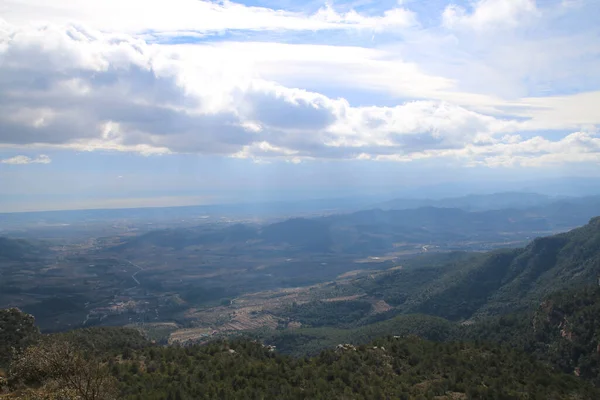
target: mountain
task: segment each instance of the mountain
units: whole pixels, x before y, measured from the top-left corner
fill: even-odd
[[[362,211],[351,214],[328,217],[334,232],[352,229],[363,235],[375,235],[386,234],[392,243],[397,241],[420,242],[431,240],[450,240],[454,241],[471,239],[494,238],[502,237],[502,233],[529,231],[527,232],[545,231],[555,228],[552,222],[540,215],[532,213],[527,213],[517,210],[508,210],[477,212],[469,212],[458,209],[424,207],[412,210],[370,210]]]
[[[333,242],[333,239],[330,231],[330,227],[326,220],[320,219],[295,218],[269,225],[261,229],[258,236],[262,241],[272,244],[287,244],[299,247],[307,251],[324,252],[329,250]]]
[[[461,327],[454,339],[486,341],[508,345],[516,349],[530,353],[543,362],[551,364],[558,370],[581,377],[592,382],[595,386],[600,387],[600,288],[595,285],[577,289],[560,291],[549,296],[533,311],[506,315],[481,321],[475,324]]]
[[[534,239],[526,248],[498,250],[486,253],[454,253],[425,257],[407,262],[408,267],[367,278],[360,278],[351,283],[370,296],[381,299],[396,307],[397,312],[429,314],[457,321],[526,309],[536,305],[547,295],[561,289],[596,284],[600,275],[600,217],[596,217],[583,227],[558,235]],[[420,266],[410,268],[411,262]]]
[[[387,210],[375,209],[315,218],[296,218],[261,226],[237,224],[225,227],[214,225],[191,228],[169,229],[150,232],[129,240],[117,249],[132,249],[146,245],[177,248],[203,244],[244,245],[251,240],[253,249],[262,246],[287,246],[291,250],[310,252],[325,252],[349,254],[359,254],[397,251],[399,242],[406,245],[429,244],[440,245],[446,248],[469,248],[473,246],[489,246],[502,247],[504,243],[523,242],[541,234],[568,230],[585,223],[592,217],[600,214],[600,197],[556,202],[532,209],[510,209],[479,211],[467,211],[457,208],[424,207],[408,210]]]
[[[198,245],[205,245],[242,243],[248,240],[256,239],[258,236],[257,228],[253,226],[241,224],[236,224],[226,227],[214,226],[191,228],[165,229],[152,231],[129,240],[115,248],[115,250],[124,250],[134,248],[149,246],[170,247],[168,248],[181,249],[189,246]]]
[[[361,325],[347,329],[324,327],[275,331],[268,334],[262,333],[261,337],[268,343],[277,346],[278,351],[300,357],[309,354],[317,354],[324,349],[335,347],[336,343],[364,344],[376,338],[389,335],[402,336],[417,335],[424,339],[448,342],[475,342],[506,346],[529,355],[559,371],[577,376],[593,383],[596,387],[600,387],[600,287],[593,285],[555,292],[538,303],[535,309],[493,317],[482,318],[469,324],[454,323],[442,318],[416,314],[406,315],[399,315],[383,321]]]
[[[417,311],[437,315],[449,315],[449,309],[460,310],[459,315],[454,313],[453,317],[462,317],[504,313],[508,310],[515,310],[527,307],[534,302],[559,289],[595,283],[600,275],[600,216],[591,220],[588,225],[560,235],[536,239],[524,249],[504,251],[490,254],[460,281],[428,299]],[[469,303],[463,303],[466,294]]]
[[[400,198],[391,200],[378,204],[376,207],[387,210],[391,209],[395,210],[412,209],[424,207],[451,208],[458,208],[467,211],[481,211],[507,209],[525,209],[537,207],[549,204],[557,200],[555,197],[535,193],[517,192],[500,192],[502,193],[469,195],[464,196],[439,199],[406,199]]]
[[[353,296],[335,302],[315,301],[293,305],[281,311],[287,322],[300,321],[307,327],[252,334],[294,355],[312,353],[311,357],[291,357],[279,354],[274,348],[249,339],[220,340],[203,345],[159,347],[145,341],[137,331],[106,328],[94,328],[49,336],[27,347],[21,338],[22,326],[31,332],[32,320],[19,317],[18,309],[0,313],[0,342],[13,343],[26,350],[9,366],[10,386],[47,395],[58,388],[69,392],[71,382],[80,380],[109,382],[116,395],[105,399],[288,398],[431,398],[446,399],[471,398],[599,399],[600,374],[600,216],[567,233],[534,239],[527,247],[479,253],[456,252],[425,255],[404,261],[392,270],[370,271],[367,276],[331,283]],[[311,247],[324,243],[328,249],[336,247],[336,232],[400,235],[403,227],[420,225],[424,233],[435,223],[445,232],[476,226],[482,213],[491,220],[505,211],[475,213],[462,210],[425,208],[409,212],[376,210],[314,219],[294,219],[261,227],[234,225],[208,233],[200,231],[161,231],[134,239],[157,243],[170,239],[173,243],[239,243],[245,240]],[[66,378],[44,369],[46,364],[37,361],[66,354],[77,368],[65,368]],[[375,315],[370,305],[384,301],[391,309]],[[457,215],[463,215],[464,226],[453,227]]]

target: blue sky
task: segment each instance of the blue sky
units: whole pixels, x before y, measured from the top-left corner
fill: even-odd
[[[0,211],[193,204],[260,199],[329,196],[451,182],[472,183],[475,192],[479,182],[550,178],[557,175],[598,176],[600,156],[600,28],[597,23],[600,3],[594,0],[357,1],[309,2],[258,0],[243,2],[108,0],[7,0],[0,4],[0,129]]]

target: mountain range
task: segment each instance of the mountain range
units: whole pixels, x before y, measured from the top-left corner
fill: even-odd
[[[600,397],[600,287],[600,217],[593,217],[586,225],[564,233],[536,238],[524,247],[476,253],[462,251],[425,254],[405,260],[391,269],[371,270],[368,274],[329,284],[355,294],[346,300],[318,300],[284,309],[288,319],[307,322],[299,328],[251,332],[252,337],[265,342],[248,339],[230,339],[186,347],[160,347],[144,339],[136,330],[116,328],[94,328],[55,335],[39,335],[32,318],[13,309],[0,312],[0,334],[6,348],[20,348],[13,358],[2,358],[10,373],[0,381],[9,398],[61,395],[75,399],[73,382],[103,382],[102,391],[116,398],[181,399],[206,398],[332,398],[343,394],[348,398],[497,398],[592,399]],[[333,252],[371,240],[366,249],[384,248],[412,230],[433,238],[462,233],[464,238],[493,237],[495,230],[505,227],[528,230],[565,228],[595,209],[592,203],[582,210],[552,202],[538,209],[473,211],[428,207],[411,210],[373,210],[309,219],[299,218],[261,226],[237,224],[222,228],[155,231],[129,240],[119,246],[120,251],[147,246],[184,247],[199,243],[243,243],[249,246],[265,243],[292,246],[304,251]],[[22,241],[2,240],[4,257],[14,261],[28,256],[30,244]],[[375,314],[369,313],[368,301],[387,304],[389,310]],[[317,354],[310,358],[281,356],[271,344],[294,355]],[[38,360],[49,360],[62,371],[59,375]]]
[[[600,197],[588,197],[550,202],[533,208],[469,211],[459,208],[441,208],[429,206],[414,209],[394,210],[374,209],[314,218],[295,218],[264,225],[250,225],[236,224],[222,228],[218,226],[168,229],[151,232],[129,240],[122,245],[120,249],[142,247],[146,245],[179,248],[201,244],[246,244],[250,242],[254,248],[263,245],[285,245],[298,251],[344,253],[362,253],[392,251],[400,244],[421,244],[426,243],[447,245],[451,242],[500,242],[504,242],[525,241],[537,236],[568,230],[586,223],[592,217],[600,214]]]
[[[546,296],[559,290],[597,284],[600,273],[600,217],[596,217],[586,225],[566,233],[536,239],[524,248],[497,250],[485,253],[468,253],[462,252],[425,256],[406,262],[406,267],[382,273],[373,277],[363,277],[351,282],[367,294],[386,301],[402,313],[420,313],[437,316],[456,321],[475,319],[534,307]]]
[[[394,199],[377,204],[376,207],[386,210],[389,209],[399,210],[406,209],[412,209],[424,207],[451,208],[458,208],[467,211],[480,211],[506,209],[525,209],[547,205],[554,202],[563,201],[569,201],[575,199],[564,196],[551,196],[537,193],[519,192],[503,192],[491,194],[474,194],[456,197],[449,197],[438,199],[400,198]]]

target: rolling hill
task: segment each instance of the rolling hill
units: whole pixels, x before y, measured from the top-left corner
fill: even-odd
[[[35,259],[46,252],[46,248],[37,243],[35,244],[29,241],[21,239],[16,239],[4,237],[0,237],[0,261],[4,260],[11,261],[21,261],[29,259]]]

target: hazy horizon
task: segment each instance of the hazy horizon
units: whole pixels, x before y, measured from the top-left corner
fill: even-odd
[[[317,193],[310,191],[298,193],[280,193],[280,196],[265,196],[265,192],[260,192],[260,196],[222,197],[174,196],[138,198],[100,198],[83,201],[81,199],[68,202],[63,201],[55,208],[34,208],[0,209],[0,214],[39,212],[68,211],[139,209],[150,208],[204,207],[220,207],[254,205],[297,204],[300,211],[303,205],[308,206],[313,203],[323,202],[332,206],[346,206],[350,204],[356,206],[369,207],[376,203],[399,199],[438,200],[459,198],[482,195],[509,194],[536,194],[558,198],[573,198],[600,195],[600,179],[590,178],[572,178],[552,179],[538,181],[508,182],[492,182],[488,184],[473,185],[469,183],[449,183],[434,185],[413,186],[400,189],[360,190],[323,192]]]

